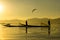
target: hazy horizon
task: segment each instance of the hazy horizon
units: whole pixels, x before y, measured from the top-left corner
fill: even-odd
[[[22,19],[14,18],[16,19],[12,18],[14,19],[0,19],[0,21],[7,20],[22,20],[23,21],[31,19],[51,19],[49,20],[54,19],[60,19],[60,18],[32,18]]]

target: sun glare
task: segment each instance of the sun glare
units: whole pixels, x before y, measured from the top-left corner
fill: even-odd
[[[0,3],[0,13],[3,12],[3,7]]]

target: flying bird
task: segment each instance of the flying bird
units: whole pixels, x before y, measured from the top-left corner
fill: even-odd
[[[34,9],[33,8],[32,13],[37,10],[38,9]]]

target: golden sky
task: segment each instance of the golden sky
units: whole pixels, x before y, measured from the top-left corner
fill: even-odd
[[[41,18],[56,18],[60,17],[60,0],[0,0],[0,18],[1,20],[12,19],[22,19],[35,18],[35,17],[38,18],[36,17]],[[32,13],[32,11],[35,7],[37,10],[36,11]]]

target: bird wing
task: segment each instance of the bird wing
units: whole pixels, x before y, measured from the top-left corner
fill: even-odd
[[[34,9],[33,8],[32,13],[36,10],[38,9]]]

